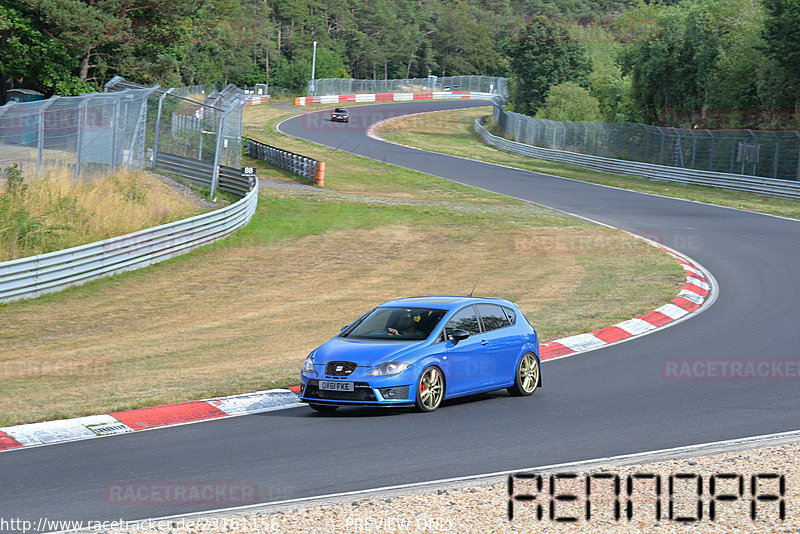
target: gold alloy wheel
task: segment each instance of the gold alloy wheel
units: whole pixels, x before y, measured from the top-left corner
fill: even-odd
[[[441,371],[435,367],[430,367],[425,370],[418,383],[417,392],[417,406],[424,411],[433,411],[440,405],[444,395],[444,381]]]
[[[519,374],[518,381],[521,390],[526,394],[533,393],[538,384],[539,378],[539,364],[537,359],[532,353],[526,353],[520,362],[518,374]]]

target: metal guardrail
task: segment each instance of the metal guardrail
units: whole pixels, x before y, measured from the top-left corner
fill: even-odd
[[[256,209],[258,198],[258,182],[253,178],[252,185],[241,200],[224,208],[190,218],[98,242],[40,255],[0,263],[0,303],[29,298],[35,298],[47,293],[55,292],[99,278],[122,272],[141,268],[187,252],[197,247],[211,243],[230,234],[248,223]],[[236,187],[242,185],[241,171],[237,170],[239,177]],[[220,173],[221,187],[223,182],[222,177],[227,173]]]
[[[245,143],[246,153],[249,157],[263,161],[297,175],[303,177],[319,182],[319,174],[321,162],[305,156],[286,151],[270,145],[264,144],[248,138],[243,138],[243,142]]]
[[[539,147],[506,139],[492,134],[483,127],[479,117],[474,124],[475,130],[489,145],[514,154],[573,165],[597,171],[621,175],[639,176],[664,181],[695,185],[708,186],[726,189],[771,195],[795,199],[800,199],[800,183],[793,181],[705,171],[615,159]]]
[[[744,175],[794,181],[800,180],[800,131],[717,130],[665,127],[633,123],[612,124],[608,123],[555,121],[536,118],[504,110],[501,105],[496,105],[493,114],[494,122],[507,137],[516,141],[539,147],[614,159],[718,173]]]
[[[203,187],[211,187],[214,164],[163,152],[158,152],[155,164],[156,168],[179,175],[194,184]],[[238,196],[245,196],[253,185],[248,178],[243,178],[241,169],[219,165],[219,189]]]

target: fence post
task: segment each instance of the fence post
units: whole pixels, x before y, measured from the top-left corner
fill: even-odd
[[[798,159],[796,176],[796,180],[800,181],[800,132],[794,132],[798,139]]]
[[[215,192],[219,179],[219,159],[221,148],[221,141],[222,137],[221,133],[225,118],[226,113],[223,113],[217,122],[216,129],[216,147],[214,157],[210,193],[210,197],[213,201]]]
[[[121,117],[120,109],[122,96],[125,92],[114,93],[114,98],[112,122],[111,135],[111,164],[112,168],[116,166],[117,162],[117,157],[118,145],[117,141],[118,135],[118,130],[120,129]]]
[[[156,121],[155,123],[153,161],[152,168],[156,168],[158,158],[160,143],[161,124],[163,108],[163,102],[165,97],[175,89],[170,87],[167,91],[163,92],[159,99]]]
[[[780,141],[777,134],[774,132],[770,132],[775,139],[775,145],[776,143],[775,150],[773,170],[773,178],[777,178],[778,170],[778,165],[780,150]]]
[[[711,139],[709,151],[709,166],[708,170],[713,172],[714,162],[714,152],[716,140],[715,136],[711,130],[705,130],[709,135]]]
[[[588,123],[586,122],[582,122],[582,123],[584,127],[584,142],[583,153],[587,155],[588,137]]]
[[[92,96],[88,94],[83,102],[79,105],[79,109],[77,129],[76,172],[76,180],[80,180],[82,163],[82,156],[83,132],[85,125],[85,120],[88,104],[91,100]]]
[[[139,108],[139,113],[134,132],[131,138],[128,161],[123,164],[127,165],[132,165],[136,156],[137,168],[144,168],[145,156],[146,133],[147,127],[147,105],[150,97],[159,87],[158,83],[148,90],[144,95],[140,95],[142,102]]]
[[[44,114],[48,107],[54,103],[59,97],[57,96],[52,96],[39,110],[38,138],[37,147],[38,154],[37,167],[37,173],[41,172],[41,168],[43,164],[44,127]]]

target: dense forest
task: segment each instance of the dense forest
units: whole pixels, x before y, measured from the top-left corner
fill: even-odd
[[[316,78],[343,77],[378,79],[478,74],[511,77],[513,110],[559,120],[631,121],[680,126],[797,128],[800,93],[800,0],[689,0],[657,2],[630,0],[0,0],[0,100],[8,88],[21,87],[62,95],[97,90],[115,74],[146,85],[174,86],[231,82],[244,87],[264,82],[302,94],[311,74],[312,42],[317,41]]]

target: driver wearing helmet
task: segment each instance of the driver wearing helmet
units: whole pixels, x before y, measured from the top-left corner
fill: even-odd
[[[419,314],[414,315],[410,310],[404,312],[398,321],[397,328],[388,328],[389,335],[401,335],[405,337],[411,337],[422,338],[426,337],[426,334],[418,328],[421,317]]]

